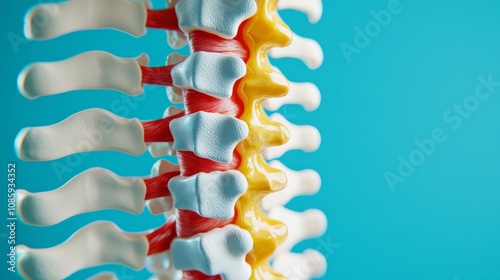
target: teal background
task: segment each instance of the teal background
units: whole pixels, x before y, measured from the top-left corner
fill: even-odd
[[[317,196],[295,198],[288,207],[300,212],[311,207],[322,209],[329,218],[329,227],[324,237],[303,242],[295,248],[298,253],[309,247],[319,250],[327,257],[329,267],[324,279],[349,280],[355,279],[416,280],[500,279],[500,109],[500,87],[454,130],[451,122],[443,119],[443,113],[472,95],[479,84],[478,77],[492,75],[493,81],[500,81],[500,2],[492,0],[457,1],[400,0],[402,10],[362,48],[347,61],[340,46],[343,42],[354,45],[355,27],[363,28],[373,20],[372,11],[387,9],[389,0],[325,0],[323,19],[312,26],[303,14],[293,11],[282,11],[282,17],[297,34],[319,40],[325,54],[325,62],[319,70],[309,71],[300,61],[285,59],[273,61],[292,82],[309,81],[318,85],[322,93],[322,105],[316,112],[305,112],[300,106],[288,106],[279,110],[293,123],[314,125],[321,131],[323,140],[320,150],[314,153],[291,151],[280,160],[293,169],[313,168],[321,174],[323,181],[321,192]],[[123,105],[132,102],[128,110],[113,111],[129,118],[158,119],[169,104],[162,87],[147,87],[148,96],[123,99],[121,93],[109,91],[81,91],[27,101],[17,90],[16,79],[22,68],[32,62],[61,60],[85,51],[101,49],[122,57],[134,57],[145,51],[154,65],[162,65],[170,50],[167,46],[165,32],[150,29],[145,37],[137,38],[113,30],[80,32],[43,42],[16,41],[22,36],[23,16],[30,7],[40,1],[2,1],[0,33],[1,63],[2,163],[5,189],[7,162],[17,162],[17,187],[34,192],[52,190],[87,168],[101,166],[124,176],[147,175],[155,160],[147,154],[137,157],[111,152],[94,153],[57,160],[71,169],[59,178],[53,168],[54,162],[32,163],[18,160],[13,149],[14,137],[21,128],[55,123],[80,110],[96,107],[112,111],[113,102]],[[17,242],[32,247],[50,247],[61,243],[81,227],[96,220],[110,220],[126,231],[143,231],[161,226],[163,218],[148,213],[136,216],[116,211],[103,211],[77,216],[54,226],[43,228],[27,226],[18,222]],[[418,148],[414,141],[430,138],[434,129],[442,129],[447,137],[404,181],[391,188],[383,175],[387,172],[397,173],[401,155],[405,159]],[[112,270],[122,279],[146,279],[149,274],[144,270],[138,272],[116,265],[108,265],[79,271],[68,279],[84,279],[100,271]],[[1,279],[16,279],[6,269],[5,256],[7,252],[5,226],[0,226]],[[6,217],[6,191],[2,191],[1,212]],[[155,7],[161,7],[160,1],[155,1]]]

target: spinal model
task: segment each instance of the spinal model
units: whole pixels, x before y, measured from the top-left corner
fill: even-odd
[[[324,59],[321,49],[315,41],[297,36],[281,21],[276,9],[294,8],[306,12],[312,22],[319,20],[322,10],[321,1],[291,0],[195,0],[168,1],[166,10],[152,10],[144,3],[121,0],[72,0],[63,3],[39,5],[30,11],[26,19],[26,36],[31,39],[45,40],[79,30],[99,28],[114,28],[136,36],[144,34],[147,28],[167,29],[170,47],[179,48],[188,44],[192,54],[187,57],[176,54],[169,55],[166,66],[150,67],[146,55],[135,58],[120,58],[102,51],[87,52],[60,62],[37,63],[26,68],[19,78],[20,92],[29,99],[81,89],[114,89],[130,95],[141,95],[144,83],[167,86],[167,95],[172,103],[183,103],[183,109],[169,106],[162,119],[150,121],[123,118],[101,109],[90,109],[77,113],[54,125],[23,129],[16,138],[18,157],[28,161],[49,161],[80,152],[114,150],[138,156],[149,150],[153,156],[177,155],[179,166],[162,159],[154,165],[150,177],[121,177],[108,170],[94,168],[81,173],[59,188],[49,192],[33,193],[19,190],[18,214],[25,223],[40,226],[54,225],[77,214],[106,209],[117,209],[136,214],[142,213],[145,204],[154,215],[164,213],[167,221],[161,228],[145,233],[125,233],[109,222],[95,222],[81,229],[63,244],[48,249],[34,249],[18,245],[19,269],[24,277],[32,279],[62,279],[81,269],[106,263],[120,263],[138,270],[146,265],[157,279],[304,279],[321,276],[326,268],[326,261],[319,252],[312,250],[299,254],[289,252],[294,245],[304,239],[322,235],[326,228],[326,218],[320,210],[313,210],[297,213],[283,207],[292,197],[318,192],[321,179],[313,170],[292,171],[276,160],[267,165],[266,159],[277,158],[290,149],[316,150],[320,143],[320,134],[314,127],[293,125],[278,113],[268,118],[263,109],[276,110],[285,104],[298,103],[309,111],[319,107],[319,90],[311,83],[289,83],[283,75],[269,64],[267,52],[276,57],[298,57],[311,68],[318,68]],[[42,27],[35,25],[33,18],[50,11],[56,11]]]

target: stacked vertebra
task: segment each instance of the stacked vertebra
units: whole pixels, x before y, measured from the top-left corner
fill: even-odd
[[[284,96],[289,90],[289,82],[269,65],[266,52],[272,47],[284,47],[292,42],[292,34],[276,13],[276,0],[220,0],[214,1],[188,0],[170,1],[166,10],[148,10],[145,4],[118,0],[72,0],[64,3],[38,6],[27,16],[26,33],[29,38],[47,39],[78,30],[96,28],[115,28],[137,36],[145,33],[145,27],[166,29],[169,33],[169,42],[172,47],[181,47],[187,41],[191,50],[191,56],[170,55],[165,67],[148,67],[147,57],[143,55],[136,59],[119,58],[101,51],[88,52],[60,62],[33,64],[19,76],[19,89],[28,99],[80,89],[115,89],[134,96],[143,92],[142,84],[155,84],[167,86],[167,94],[172,103],[184,103],[184,110],[173,107],[168,108],[163,119],[144,122],[134,119],[125,119],[99,108],[82,111],[55,125],[22,129],[16,140],[19,157],[24,160],[41,161],[57,159],[78,152],[116,150],[135,155],[143,154],[147,149],[155,156],[177,154],[179,166],[161,160],[156,163],[149,178],[124,178],[104,169],[87,170],[56,190],[43,193],[19,192],[19,214],[26,223],[45,226],[56,224],[77,214],[106,209],[118,209],[137,214],[142,212],[146,203],[153,214],[165,213],[167,220],[164,226],[147,234],[123,233],[110,223],[94,223],[82,229],[61,245],[47,249],[31,249],[23,246],[17,247],[20,255],[19,268],[25,277],[36,279],[62,279],[81,269],[105,263],[120,263],[140,270],[148,258],[150,270],[161,278],[178,279],[181,270],[183,279],[272,279],[283,277],[271,270],[268,260],[287,236],[286,225],[269,219],[258,204],[267,193],[283,190],[287,182],[286,173],[267,165],[262,154],[266,148],[285,144],[291,136],[290,144],[277,152],[277,157],[288,149],[316,150],[319,145],[319,133],[311,127],[293,129],[289,132],[285,126],[266,117],[261,105],[264,99]],[[272,217],[282,212],[287,217],[303,221],[290,236],[297,236],[276,252],[275,267],[281,272],[279,260],[296,257],[285,252],[301,239],[321,234],[326,224],[323,214],[317,212],[296,216],[280,208],[270,198],[262,202]],[[314,41],[297,37],[286,51],[273,51],[276,57],[290,55],[302,58],[311,66],[318,67],[322,59],[321,49]],[[60,11],[40,29],[31,22],[37,14],[52,9]],[[311,84],[299,84],[291,101],[304,100],[298,97],[301,88],[315,89]],[[316,88],[315,96],[305,107],[312,109],[319,104],[319,93]],[[312,232],[304,232],[301,225],[316,221]],[[319,177],[314,172],[312,176],[313,191],[319,187]],[[304,46],[313,48],[310,56],[297,51]],[[282,0],[284,8],[297,6],[296,1]],[[268,108],[279,107],[280,101],[268,101]],[[299,186],[288,197],[302,193]],[[285,219],[285,223],[293,230],[294,224]],[[315,258],[320,267],[322,258]],[[285,122],[277,116],[276,121]]]

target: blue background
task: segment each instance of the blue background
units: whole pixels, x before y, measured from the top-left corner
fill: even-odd
[[[293,11],[282,11],[282,16],[295,33],[318,40],[325,51],[325,62],[319,70],[310,71],[299,61],[287,59],[273,61],[292,82],[309,81],[318,85],[322,93],[322,105],[316,112],[305,112],[300,106],[288,106],[279,110],[293,123],[314,125],[320,129],[323,138],[322,147],[315,153],[289,152],[280,160],[293,169],[313,168],[323,176],[322,190],[317,196],[295,198],[288,206],[299,212],[312,207],[321,209],[328,215],[329,227],[324,237],[300,243],[295,249],[300,252],[309,247],[317,249],[327,256],[329,268],[324,279],[348,280],[353,279],[427,279],[431,280],[500,279],[500,95],[500,87],[455,129],[442,115],[472,95],[479,84],[478,77],[492,75],[493,80],[500,81],[500,2],[492,0],[464,1],[401,0],[402,12],[393,15],[390,23],[370,38],[370,42],[347,60],[340,47],[343,42],[354,46],[355,27],[362,29],[374,19],[371,11],[386,9],[390,0],[325,0],[323,19],[312,26],[304,14]],[[0,11],[2,108],[2,164],[17,162],[17,187],[34,192],[51,190],[58,187],[75,175],[91,167],[104,167],[124,176],[147,175],[155,160],[147,154],[137,157],[111,152],[85,154],[69,162],[71,171],[58,178],[51,162],[41,163],[23,162],[17,159],[13,149],[14,137],[21,128],[55,123],[80,110],[96,107],[112,110],[110,105],[123,94],[110,91],[79,91],[29,101],[20,95],[16,86],[17,75],[29,62],[61,60],[85,51],[101,49],[122,57],[134,57],[145,51],[154,65],[162,65],[169,51],[164,31],[152,30],[139,39],[111,30],[73,33],[53,40],[40,42],[22,41],[16,46],[10,42],[22,35],[23,16],[37,1],[4,1]],[[82,226],[96,220],[110,220],[126,231],[142,231],[161,226],[163,218],[148,213],[136,216],[116,211],[104,211],[77,216],[52,227],[34,227],[18,224],[17,242],[33,247],[50,247],[61,243]],[[434,129],[442,129],[446,137],[403,182],[390,187],[384,175],[387,171],[397,174],[401,156],[406,159],[418,149],[415,140],[429,139]],[[136,106],[121,114],[129,118],[158,119],[169,104],[162,87],[148,87],[148,98],[129,98]],[[107,265],[78,272],[69,279],[83,279],[103,270],[112,270],[123,279],[145,279],[148,274],[145,270],[138,272],[116,265]],[[13,275],[6,273],[5,227],[1,227],[2,280]],[[67,158],[56,161],[68,165]],[[6,200],[6,190],[1,197]]]

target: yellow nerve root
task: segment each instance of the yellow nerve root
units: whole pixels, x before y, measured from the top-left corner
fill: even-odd
[[[287,235],[287,230],[284,224],[270,219],[259,206],[261,199],[267,194],[283,189],[287,183],[285,174],[280,170],[270,167],[263,158],[262,152],[266,147],[281,145],[287,142],[289,138],[288,130],[284,125],[271,121],[265,113],[262,107],[262,101],[268,98],[273,98],[285,96],[289,89],[289,83],[283,75],[273,69],[268,61],[267,51],[273,47],[283,47],[291,43],[292,33],[279,16],[276,9],[276,0],[256,0],[258,7],[257,13],[245,23],[243,28],[244,40],[249,50],[250,54],[247,64],[247,75],[242,79],[238,90],[238,94],[244,104],[244,112],[241,118],[248,124],[249,132],[247,139],[240,143],[237,149],[242,157],[242,161],[239,169],[246,177],[248,181],[248,190],[239,200],[237,204],[238,217],[237,224],[251,234],[255,245],[252,250],[247,256],[246,260],[253,267],[252,279],[284,279],[284,277],[274,272],[267,261],[279,244],[283,242]]]

